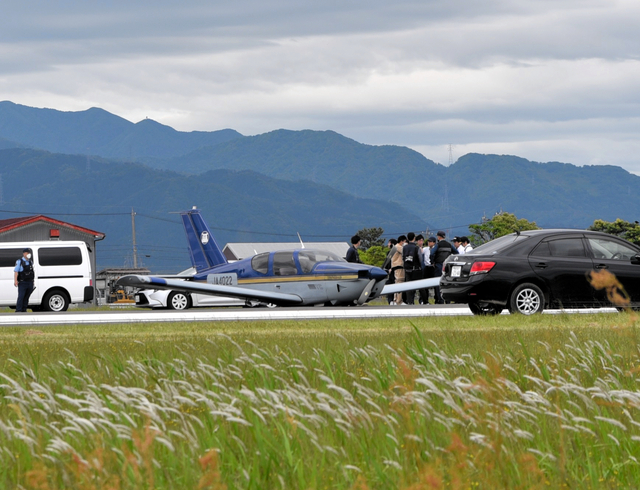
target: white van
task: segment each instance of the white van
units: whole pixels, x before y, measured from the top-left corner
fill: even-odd
[[[35,311],[66,311],[70,303],[79,303],[92,301],[94,294],[92,279],[91,263],[86,243],[82,241],[41,241],[37,242],[0,242],[0,307],[15,307],[19,290],[14,286],[14,270],[16,262],[21,258],[24,248],[30,248],[33,253],[34,269],[35,275],[34,284],[35,288],[30,298],[28,307]]]

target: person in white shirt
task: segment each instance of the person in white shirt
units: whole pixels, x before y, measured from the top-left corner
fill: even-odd
[[[460,238],[461,242],[461,246],[462,246],[464,251],[460,252],[461,253],[468,253],[473,250],[473,248],[470,243],[469,238],[465,236],[464,236]]]
[[[462,244],[461,238],[456,236],[453,240],[453,244],[456,248],[459,254],[461,254],[461,255],[465,253],[464,247]]]
[[[436,238],[432,236],[428,238],[427,246],[423,247],[422,251],[424,263],[423,272],[423,279],[431,278],[435,276],[435,267],[431,262],[430,255],[431,249],[435,246]],[[429,290],[433,290],[433,288],[428,288],[430,289],[421,290],[420,295],[421,304],[429,304]],[[435,291],[433,295],[435,298]]]

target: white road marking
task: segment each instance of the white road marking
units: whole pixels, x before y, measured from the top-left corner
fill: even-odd
[[[82,312],[76,311],[60,313],[12,313],[0,315],[0,326],[19,325],[55,325],[123,323],[176,322],[201,321],[249,321],[331,319],[400,318],[442,316],[472,316],[471,311],[465,306],[454,306],[421,307],[375,306],[351,307],[263,308],[192,309],[185,311],[161,311],[135,310],[100,312]],[[578,313],[607,313],[616,312],[616,308],[593,308],[591,309],[545,310],[543,314]],[[509,314],[507,309],[501,314]]]

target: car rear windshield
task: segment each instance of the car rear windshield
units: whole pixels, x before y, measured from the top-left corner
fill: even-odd
[[[508,248],[516,243],[519,243],[531,237],[524,235],[520,235],[510,234],[493,240],[482,245],[476,248],[470,253],[477,254],[491,254],[496,253]]]

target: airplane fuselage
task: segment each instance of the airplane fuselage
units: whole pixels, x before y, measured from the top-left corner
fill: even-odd
[[[230,264],[221,251],[210,230],[197,209],[181,213],[187,237],[192,265],[198,271],[191,278],[130,275],[119,278],[118,284],[128,287],[182,291],[190,294],[195,293],[242,298],[249,302],[259,302],[285,306],[326,304],[324,305],[347,305],[364,304],[380,295],[387,281],[387,273],[381,268],[363,264],[348,263],[336,254],[322,250],[302,249],[262,253]]]
[[[268,292],[291,294],[300,297],[302,305],[325,304],[333,304],[340,305],[364,303],[378,296],[385,284],[387,277],[386,272],[379,268],[366,265],[349,263],[328,252],[305,249],[298,250],[271,252],[258,255],[232,263],[224,264],[198,272],[191,281],[224,286],[235,286]]]

